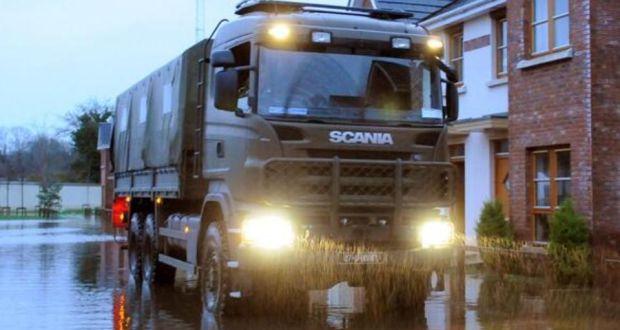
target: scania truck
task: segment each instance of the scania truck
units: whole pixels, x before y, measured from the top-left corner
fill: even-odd
[[[287,253],[300,247],[300,242],[329,242],[342,247],[327,260],[336,267],[356,267],[365,271],[392,265],[405,265],[405,261],[434,259],[433,269],[444,269],[450,264],[454,231],[449,209],[454,203],[454,173],[448,157],[447,124],[458,118],[457,76],[441,60],[444,44],[412,21],[411,13],[275,1],[256,0],[239,3],[234,21],[220,23],[213,34],[118,96],[114,120],[112,157],[114,177],[114,202],[112,216],[115,225],[127,228],[130,275],[150,283],[173,279],[177,269],[198,279],[205,311],[221,313],[227,301],[250,298],[258,285],[253,275],[255,269],[285,267],[288,258],[304,258],[304,253]],[[413,261],[404,272],[420,271]]]

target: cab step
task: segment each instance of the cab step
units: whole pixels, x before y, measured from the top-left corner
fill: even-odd
[[[188,240],[189,235],[180,230],[176,230],[164,227],[160,227],[159,230],[159,235],[162,236],[175,239],[182,240]]]
[[[196,270],[197,270],[196,266],[192,264],[185,261],[168,256],[164,254],[159,254],[158,259],[161,262],[168,265],[184,271],[185,273],[190,274],[195,274]]]

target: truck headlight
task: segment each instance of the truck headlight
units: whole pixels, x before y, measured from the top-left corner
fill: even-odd
[[[284,215],[274,213],[272,214],[264,214],[247,217],[243,222],[241,231],[242,237],[242,242],[247,245],[270,249],[274,249],[293,246],[294,240],[294,232],[292,224]]]
[[[419,239],[423,248],[444,247],[452,244],[453,239],[454,235],[454,227],[451,222],[438,220],[434,220],[423,223],[419,231]]]
[[[443,49],[444,45],[442,41],[438,38],[437,38],[434,37],[427,40],[427,46],[432,50],[439,50]]]

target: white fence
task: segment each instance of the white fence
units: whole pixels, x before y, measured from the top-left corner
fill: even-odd
[[[38,204],[39,182],[23,182],[23,184],[19,181],[11,181],[7,183],[6,181],[0,181],[0,207],[5,207],[8,205],[12,209],[24,206],[29,210],[33,210]],[[61,207],[64,209],[79,209],[86,205],[93,207],[101,207],[101,186],[96,184],[68,183],[61,183],[62,187],[60,192],[61,200]]]

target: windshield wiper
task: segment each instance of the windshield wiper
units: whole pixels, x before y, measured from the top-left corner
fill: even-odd
[[[286,117],[272,116],[271,119],[278,120],[293,122],[304,122],[309,123],[324,124],[329,123],[326,121],[321,119],[313,118],[296,117],[294,118]]]
[[[361,96],[339,95],[330,95],[330,105],[340,107],[347,107],[364,108],[368,106],[368,101],[367,103],[366,97]]]

